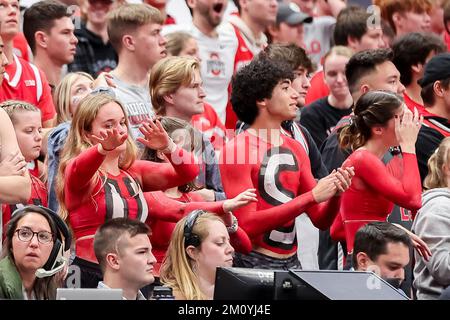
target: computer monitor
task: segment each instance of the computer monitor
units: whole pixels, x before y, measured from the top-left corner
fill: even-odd
[[[296,270],[292,269],[288,271],[276,271],[274,275],[274,298],[277,300],[376,300],[409,300],[407,296],[374,273],[373,272],[351,271],[327,271],[329,270],[316,271]]]
[[[273,300],[274,288],[274,270],[255,269],[224,267],[218,267],[216,271],[216,276],[214,296],[214,300]]]
[[[76,288],[57,288],[56,300],[122,300],[123,294],[123,289],[98,289]]]

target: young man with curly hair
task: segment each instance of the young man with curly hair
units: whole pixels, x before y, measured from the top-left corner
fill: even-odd
[[[352,169],[345,170],[339,169],[317,182],[313,178],[308,157],[303,147],[296,141],[282,133],[281,125],[283,121],[294,119],[297,114],[298,92],[291,86],[294,76],[291,65],[261,56],[240,70],[233,80],[233,90],[231,100],[234,111],[240,120],[250,125],[248,129],[234,138],[224,147],[219,163],[224,189],[228,198],[233,197],[243,190],[250,188],[256,189],[258,200],[234,212],[241,225],[253,242],[253,250],[249,255],[237,254],[235,261],[235,266],[254,268],[286,269],[302,267],[296,255],[297,247],[294,218],[305,211],[318,228],[325,229],[330,226],[339,208],[339,194],[348,188],[353,174]]]

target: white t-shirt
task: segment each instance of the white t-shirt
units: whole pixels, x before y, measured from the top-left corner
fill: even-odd
[[[117,98],[125,107],[129,121],[131,131],[134,139],[142,136],[142,135],[138,128],[139,128],[142,122],[151,120],[151,117],[155,114],[152,106],[149,92],[147,87],[142,87],[124,82],[113,76],[113,80],[116,86],[113,90]]]
[[[188,24],[193,20],[188,7],[185,0],[168,0],[166,6],[166,10],[167,14],[168,14],[174,18],[177,24]],[[228,3],[223,16],[225,20],[230,14],[237,12],[237,8],[232,0],[228,0]],[[127,2],[136,1],[143,1],[139,0],[127,0]]]
[[[313,22],[304,24],[304,41],[306,48],[307,53],[311,60],[319,66],[321,63],[321,58],[330,50],[331,46],[331,42],[333,35],[333,31],[336,20],[334,17],[328,16],[321,16],[319,17],[314,17]]]
[[[217,27],[218,37],[213,38],[205,35],[193,25],[183,26],[165,26],[162,33],[165,35],[171,32],[180,31],[190,32],[197,41],[199,48],[199,55],[201,59],[201,75],[203,82],[203,88],[206,94],[205,101],[211,105],[217,113],[221,121],[225,124],[226,110],[226,106],[228,102],[228,86],[231,80],[234,69],[234,61],[238,46],[238,43],[234,29],[229,22],[224,22]]]

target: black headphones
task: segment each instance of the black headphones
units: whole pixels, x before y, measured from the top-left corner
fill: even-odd
[[[12,213],[11,217],[17,214],[24,212],[35,212],[39,213],[43,211],[49,215],[56,226],[57,230],[57,234],[55,236],[53,247],[51,252],[47,261],[42,268],[37,271],[39,273],[43,276],[48,276],[54,274],[52,271],[59,267],[62,269],[61,264],[65,262],[61,260],[63,252],[69,250],[71,245],[72,239],[71,233],[67,225],[57,213],[50,209],[46,207],[39,205],[28,205],[17,209]],[[63,236],[64,238],[64,247],[63,244]],[[10,228],[12,227],[10,224]]]
[[[193,228],[198,217],[202,214],[207,213],[203,210],[193,210],[186,218],[184,228],[184,236],[185,240],[184,244],[185,248],[186,248],[191,245],[195,247],[198,247],[201,243],[200,237],[197,234],[193,233]]]

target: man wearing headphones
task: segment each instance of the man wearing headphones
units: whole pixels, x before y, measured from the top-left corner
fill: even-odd
[[[151,251],[152,247],[149,239],[150,231],[149,227],[145,224],[137,220],[132,220],[125,218],[116,218],[110,220],[105,223],[97,230],[94,240],[94,248],[95,254],[103,274],[103,281],[99,281],[98,288],[123,289],[123,300],[146,300],[140,289],[154,282],[153,267],[156,262],[156,260]]]

